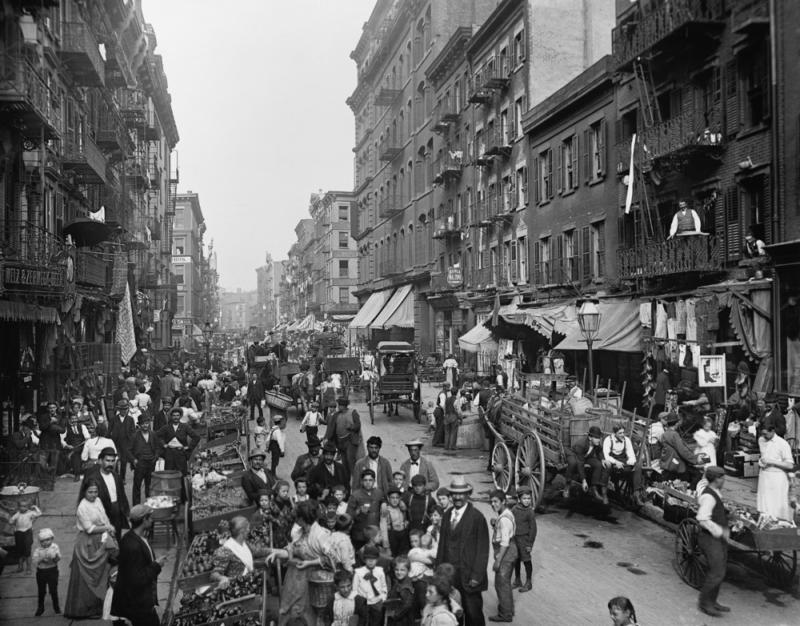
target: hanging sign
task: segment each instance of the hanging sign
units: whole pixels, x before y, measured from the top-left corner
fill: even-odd
[[[65,288],[65,276],[64,269],[60,268],[51,270],[45,269],[38,269],[23,267],[18,267],[6,265],[3,269],[3,283],[7,289],[15,286],[34,287],[57,290]]]
[[[725,355],[700,355],[698,370],[698,387],[726,387],[726,368]]]

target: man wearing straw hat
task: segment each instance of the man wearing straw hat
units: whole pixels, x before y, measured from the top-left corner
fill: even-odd
[[[409,458],[401,465],[400,470],[406,476],[406,483],[403,488],[410,491],[411,479],[415,476],[419,474],[425,477],[426,489],[430,492],[435,492],[439,487],[439,480],[437,472],[432,462],[421,456],[421,450],[424,444],[418,438],[405,444],[408,450]]]
[[[455,567],[454,586],[461,592],[465,623],[471,626],[485,626],[482,593],[488,589],[487,569],[489,556],[489,536],[488,525],[484,516],[468,501],[473,489],[461,475],[455,475],[447,489],[455,505],[443,519],[438,548],[437,559],[439,563],[449,563]]]

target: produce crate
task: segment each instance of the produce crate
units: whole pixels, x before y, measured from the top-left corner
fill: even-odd
[[[216,435],[219,433],[232,433],[238,436],[241,426],[241,418],[234,418],[227,421],[209,424],[207,427],[207,436],[210,441],[214,440]]]
[[[782,529],[764,530],[756,530],[752,531],[755,547],[761,551],[791,551],[800,549],[800,529],[796,528],[780,528]]]
[[[227,512],[196,519],[190,510],[189,517],[190,531],[193,535],[197,533],[216,529],[220,521],[225,520],[229,521],[234,517],[239,516],[243,516],[249,519],[256,512],[257,506],[250,506],[245,508],[237,509]]]
[[[184,595],[192,592],[202,586],[211,584],[211,578],[210,580],[211,571],[207,571],[196,575],[177,579],[177,586]]]
[[[250,620],[256,621],[260,624],[262,623],[261,619],[262,615],[261,610],[258,609],[228,617],[203,623],[199,626],[233,626],[245,624]]]

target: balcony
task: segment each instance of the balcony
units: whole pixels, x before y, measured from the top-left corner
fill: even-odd
[[[125,165],[125,175],[130,184],[139,190],[144,190],[149,188],[150,184],[150,180],[146,165],[138,160],[134,159],[128,161]]]
[[[459,122],[460,114],[455,97],[450,96],[439,101],[435,107],[432,116],[433,124],[432,128],[434,132],[441,133],[445,132],[449,129],[450,125]]]
[[[472,104],[484,105],[490,103],[494,98],[494,92],[490,89],[484,86],[482,76],[481,70],[474,73],[470,82],[468,94],[468,102]]]
[[[463,164],[463,151],[459,150],[454,151],[446,150],[443,154],[436,159],[434,163],[434,170],[435,174],[433,180],[434,183],[442,183],[451,180],[456,180],[461,177]]]
[[[3,223],[2,237],[4,262],[40,268],[46,268],[56,264],[56,258],[64,252],[64,244],[56,235],[42,227],[27,221],[8,220]]]
[[[378,92],[375,98],[375,105],[380,106],[391,106],[399,97],[402,93],[402,89],[391,88],[387,87],[382,87]]]
[[[667,120],[643,132],[641,138],[650,158],[655,161],[669,159],[684,162],[693,156],[714,157],[724,149],[723,118],[721,105],[718,104],[712,111],[689,110],[676,117]]]
[[[510,282],[509,270],[498,264],[489,266],[482,268],[474,268],[471,273],[469,287],[472,290],[480,290],[508,286]]]
[[[72,171],[83,183],[92,184],[105,184],[107,164],[106,159],[94,141],[86,134],[82,135],[67,137],[62,144],[62,164],[64,169]]]
[[[639,2],[638,14],[634,14],[631,20],[613,29],[612,34],[612,52],[618,70],[628,70],[636,59],[648,52],[654,53],[660,48],[670,46],[674,49],[686,52],[714,43],[716,35],[724,28],[725,4],[724,0],[672,0],[662,3],[650,2],[645,10]]]
[[[117,92],[120,113],[123,120],[128,126],[142,126],[145,124],[147,109],[147,103],[145,95],[140,91],[133,89],[122,89]]]
[[[385,196],[379,199],[378,206],[378,214],[380,218],[389,218],[401,212],[408,203],[408,199],[401,194],[394,194]]]
[[[161,135],[156,117],[154,106],[148,106],[145,112],[144,129],[144,136],[146,140],[153,141],[157,141]]]
[[[395,138],[388,138],[383,140],[379,146],[379,153],[378,155],[380,160],[386,162],[391,162],[403,151],[402,142]]]
[[[107,289],[109,286],[109,271],[110,265],[105,254],[79,249],[76,254],[75,275],[75,284],[102,289]]]
[[[110,112],[106,112],[99,117],[98,128],[96,134],[96,141],[99,147],[104,150],[110,152],[122,151],[127,147],[127,143],[125,139],[125,134],[121,118],[117,115]]]
[[[479,228],[484,227],[489,227],[493,224],[489,218],[490,206],[490,202],[486,197],[473,202],[470,213],[470,226]]]
[[[512,140],[507,128],[497,127],[488,132],[486,138],[486,142],[485,156],[497,156],[506,159],[511,155],[512,149]]]
[[[19,53],[0,53],[0,116],[11,118],[13,126],[21,129],[26,136],[38,138],[41,130],[47,139],[60,135],[61,123],[60,110],[54,107],[55,95],[31,63]]]
[[[435,239],[461,241],[461,230],[456,227],[454,215],[444,218],[436,219],[434,223],[434,231],[432,237]]]
[[[61,44],[59,51],[60,58],[67,67],[78,85],[82,86],[97,87],[105,85],[105,63],[99,52],[98,43],[88,25],[82,22],[67,22],[63,24]]]
[[[722,250],[717,239],[712,236],[690,235],[659,242],[655,242],[632,248],[620,248],[617,253],[619,278],[627,279],[665,277],[679,274],[720,271],[723,266]]]
[[[511,66],[509,58],[506,55],[501,57],[489,59],[479,72],[480,76],[480,81],[483,88],[491,90],[502,90],[506,88],[510,81],[510,72]]]

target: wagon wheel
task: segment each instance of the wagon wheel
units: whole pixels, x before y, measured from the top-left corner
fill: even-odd
[[[507,446],[502,440],[498,440],[495,444],[492,454],[493,481],[496,488],[506,493],[509,489],[512,483],[513,463],[512,455]]]
[[[705,580],[709,565],[705,554],[698,541],[701,530],[697,521],[693,517],[682,521],[677,530],[675,542],[675,559],[674,566],[678,574],[683,581],[694,588],[700,588]]]
[[[761,564],[762,571],[769,582],[773,585],[780,588],[787,588],[792,584],[797,567],[797,551],[788,552],[774,551],[772,552],[760,552],[758,554]]]
[[[523,486],[531,489],[532,495],[532,504],[534,508],[540,503],[543,496],[543,487],[545,483],[545,460],[541,442],[536,432],[524,437],[517,450],[515,460],[515,485],[517,492]]]

